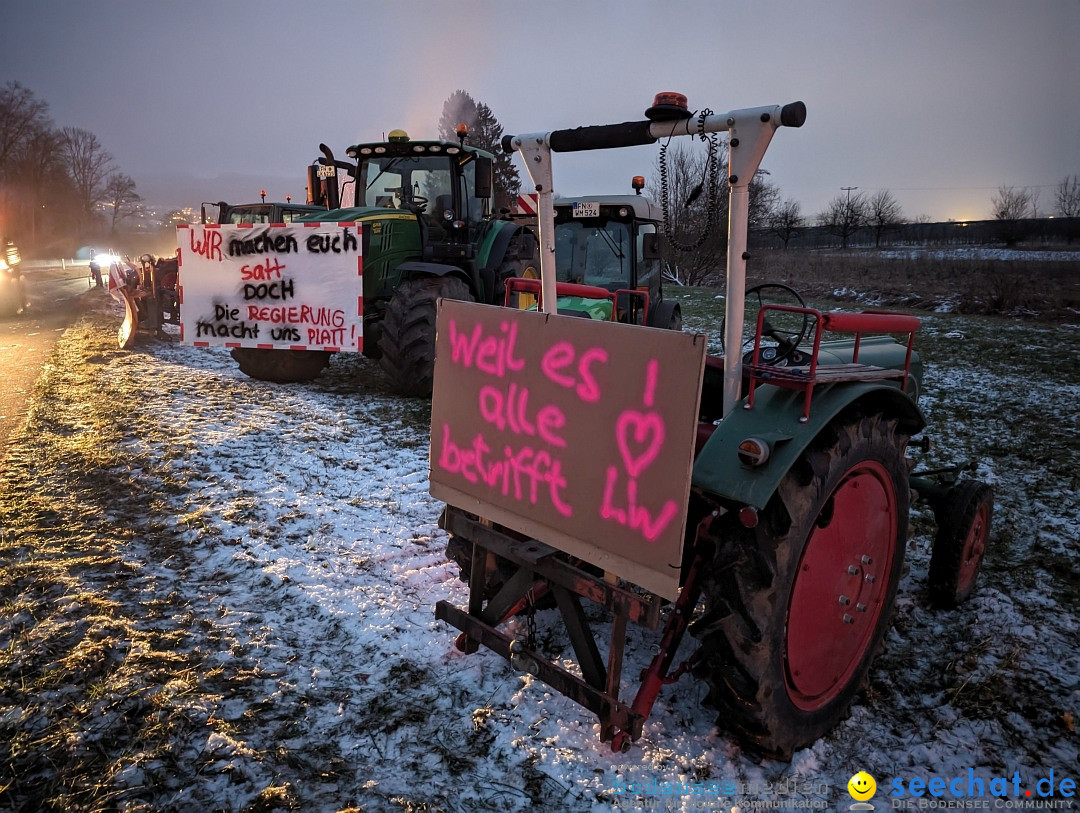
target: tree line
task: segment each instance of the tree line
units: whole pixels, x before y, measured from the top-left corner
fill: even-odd
[[[50,118],[48,104],[17,81],[8,81],[0,90],[0,230],[5,237],[19,240],[29,252],[41,253],[55,247],[65,254],[73,247],[72,243],[115,231],[123,220],[134,214],[141,200],[134,180],[118,168],[113,157],[91,131],[75,127],[57,127]]]

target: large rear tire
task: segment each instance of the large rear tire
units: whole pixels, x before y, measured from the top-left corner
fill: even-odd
[[[231,352],[232,357],[236,360],[241,371],[251,378],[279,383],[288,383],[308,381],[317,378],[329,363],[332,353],[327,351],[303,350],[286,350],[251,348],[234,348]]]
[[[387,308],[379,345],[381,353],[380,364],[387,375],[395,392],[403,395],[431,398],[434,368],[436,307],[439,297],[472,302],[474,298],[465,282],[456,277],[422,277],[403,282],[397,288]]]
[[[732,521],[723,535],[716,559],[702,586],[706,610],[693,629],[703,641],[698,671],[711,686],[707,702],[719,709],[718,724],[736,734],[753,752],[783,759],[823,735],[845,716],[879,649],[891,617],[905,550],[909,496],[905,450],[907,436],[897,433],[896,422],[878,414],[835,422],[820,434],[785,477],[753,530]]]

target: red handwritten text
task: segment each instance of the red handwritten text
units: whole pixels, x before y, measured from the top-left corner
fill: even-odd
[[[221,249],[222,236],[219,230],[202,229],[203,240],[196,239],[197,228],[189,229],[191,250],[196,254],[210,260],[222,261],[223,257]]]
[[[242,280],[247,281],[254,280],[259,281],[263,281],[282,278],[281,271],[286,268],[285,264],[281,263],[276,256],[268,259],[265,263],[256,264],[255,266],[243,265],[240,270]]]

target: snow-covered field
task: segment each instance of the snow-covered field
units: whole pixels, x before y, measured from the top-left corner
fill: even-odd
[[[928,411],[938,460],[974,457],[998,494],[995,530],[980,589],[962,610],[931,611],[922,596],[933,528],[928,511],[917,509],[896,620],[867,688],[844,723],[788,763],[749,760],[701,705],[705,687],[688,676],[664,689],[638,743],[626,754],[611,754],[590,714],[488,651],[465,656],[454,647],[455,631],[433,617],[437,600],[466,603],[466,589],[444,557],[445,535],[436,525],[442,506],[428,495],[428,403],[390,396],[373,361],[339,354],[323,377],[310,385],[275,385],[244,378],[226,352],[144,340],[134,353],[115,350],[112,306],[97,303],[61,343],[26,429],[6,465],[0,562],[10,583],[0,594],[0,699],[1,809],[256,810],[730,810],[766,801],[846,811],[848,778],[861,769],[877,778],[876,809],[889,809],[894,779],[1021,777],[1021,795],[1043,777],[1080,779],[1078,615],[1080,347],[1078,332],[940,315],[926,316]],[[630,696],[658,638],[632,629],[623,688]],[[50,683],[42,653],[60,639],[67,662],[92,648],[96,654]],[[564,633],[545,629],[551,611],[539,613],[542,649],[554,657],[570,652]],[[680,291],[689,329],[716,330],[691,314],[712,292]],[[46,557],[65,574],[42,587],[35,560]],[[102,550],[73,570],[63,551]],[[660,794],[662,782],[691,783]]]

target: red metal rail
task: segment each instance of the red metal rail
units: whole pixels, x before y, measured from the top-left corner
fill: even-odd
[[[920,329],[920,319],[906,314],[883,311],[851,312],[824,312],[811,308],[769,304],[763,306],[759,312],[751,361],[745,368],[750,381],[745,409],[753,409],[756,386],[761,382],[804,392],[805,396],[802,422],[808,422],[814,386],[820,383],[901,379],[901,388],[905,389],[908,381],[915,333]],[[815,319],[814,342],[809,365],[783,367],[759,363],[765,316],[768,311],[779,311],[805,315]],[[859,363],[860,344],[864,334],[907,334],[905,362],[902,369],[886,368]],[[855,334],[851,364],[818,365],[822,335],[826,332]]]

